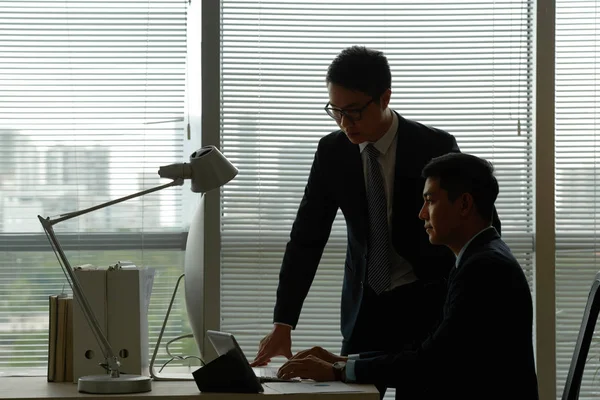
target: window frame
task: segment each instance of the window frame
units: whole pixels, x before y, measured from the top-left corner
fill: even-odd
[[[534,161],[533,182],[535,199],[534,206],[534,259],[535,327],[535,343],[538,380],[540,398],[556,398],[556,372],[555,275],[554,186],[554,68],[555,2],[551,0],[537,0],[535,14],[535,51],[532,56],[534,63],[534,104],[533,153]],[[204,100],[202,105],[203,125],[202,135],[203,143],[219,143],[220,129],[218,122],[220,114],[220,79],[214,79],[219,77],[220,67],[215,60],[220,60],[220,26],[221,8],[220,1],[203,2],[202,8],[203,22],[203,49],[202,56],[203,68],[202,75],[204,84],[202,95]],[[220,194],[215,194],[215,202],[206,203],[207,231],[207,241],[220,236]],[[215,266],[205,278],[207,287],[220,287],[220,241],[214,246],[206,246],[206,258],[212,261]],[[208,292],[205,304],[216,305],[207,309],[207,326],[218,328],[218,321],[220,317],[220,304],[218,294]],[[544,135],[536,134],[544,131]]]
[[[556,398],[556,331],[554,302],[555,298],[555,248],[556,238],[554,226],[555,220],[554,197],[554,68],[555,2],[551,0],[537,0],[536,9],[535,75],[534,151],[535,231],[534,238],[534,275],[536,338],[536,356],[540,393],[540,398]],[[221,8],[220,1],[205,1],[201,3],[202,21],[202,43],[201,58],[202,97],[201,143],[220,145],[220,14]],[[220,311],[220,219],[221,211],[219,190],[206,194],[205,215],[205,263],[212,268],[205,268],[205,282],[204,301],[206,305],[204,326],[208,329],[219,329]],[[160,250],[185,249],[186,232],[166,232],[168,233],[110,234],[85,234],[86,238],[101,236],[116,240],[124,235],[144,237],[144,248]],[[7,241],[0,242],[0,251],[43,251],[48,250],[47,238],[41,234],[12,235]],[[70,234],[60,238],[66,249],[76,245],[79,250],[86,250],[69,239]],[[205,338],[205,357],[209,360],[216,356]],[[122,248],[112,246],[102,247],[94,246],[94,250],[114,250]],[[127,247],[128,240],[122,245]]]

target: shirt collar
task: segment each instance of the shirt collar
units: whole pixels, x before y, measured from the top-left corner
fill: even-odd
[[[494,227],[493,226],[489,226],[480,231],[476,234],[463,246],[456,259],[455,266],[457,269],[459,264],[464,253],[473,240],[484,232],[490,229],[494,229]]]
[[[398,129],[399,123],[398,117],[394,111],[390,109],[390,111],[392,114],[392,123],[386,133],[376,142],[365,142],[358,144],[361,152],[365,149],[367,145],[373,143],[374,147],[383,155],[385,155],[392,143],[396,135]]]

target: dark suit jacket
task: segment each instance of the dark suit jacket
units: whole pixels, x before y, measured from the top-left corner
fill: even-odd
[[[338,130],[322,138],[319,143],[302,200],[291,233],[282,264],[274,316],[274,321],[296,326],[303,303],[312,283],[338,209],[342,210],[346,222],[348,239],[342,295],[341,330],[344,338],[348,339],[353,331],[363,298],[366,267],[368,220],[366,194],[363,169],[359,146],[351,143],[343,132]],[[423,203],[422,192],[425,180],[421,177],[422,168],[433,158],[451,152],[460,151],[453,136],[441,130],[433,128],[405,119],[398,115],[399,121],[397,140],[393,206],[392,241],[397,253],[411,263],[418,278],[429,283],[445,278],[454,262],[454,256],[445,246],[432,246],[418,216]],[[495,227],[500,230],[500,223],[496,217]]]
[[[419,349],[395,354],[371,353],[361,354],[355,365],[355,372],[358,382],[375,383],[397,388],[397,398],[500,399],[538,399],[538,394],[532,340],[533,308],[529,285],[519,264],[495,230],[490,229],[475,238],[467,248],[458,265],[450,274],[448,291],[444,309],[444,318],[434,334],[423,343]]]

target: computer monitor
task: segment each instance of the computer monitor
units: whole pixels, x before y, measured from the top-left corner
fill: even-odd
[[[204,340],[205,336],[204,321],[204,227],[205,197],[201,195],[195,211],[192,216],[187,237],[184,258],[184,295],[188,319],[196,345],[201,357],[204,355]],[[162,339],[182,276],[181,276],[177,282],[160,332],[154,350],[150,363],[150,375],[156,380],[193,380],[191,372],[171,371],[166,374],[160,372],[161,368],[157,371],[154,364],[156,360]]]
[[[186,244],[186,248],[184,258],[184,271],[185,301],[188,318],[195,340],[201,355],[204,355],[204,339],[205,335],[204,322],[204,229],[205,196],[203,193],[191,219]]]

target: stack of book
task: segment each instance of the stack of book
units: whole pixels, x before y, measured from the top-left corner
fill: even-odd
[[[49,382],[73,382],[73,299],[70,295],[61,294],[49,296],[49,334],[48,357],[48,367],[47,378]]]

